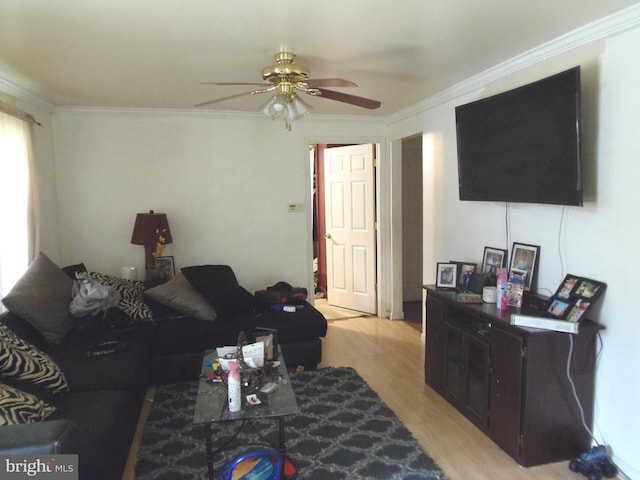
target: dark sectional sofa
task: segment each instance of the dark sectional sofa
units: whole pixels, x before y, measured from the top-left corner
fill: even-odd
[[[29,454],[78,453],[80,479],[115,480],[121,478],[146,392],[149,385],[196,379],[200,373],[203,350],[219,346],[236,344],[240,331],[250,334],[258,327],[277,329],[279,345],[288,368],[315,368],[321,360],[322,353],[321,338],[326,334],[327,324],[321,313],[305,300],[294,313],[275,310],[268,305],[257,305],[253,296],[237,284],[231,268],[206,266],[202,271],[216,271],[215,279],[204,276],[209,288],[224,292],[215,320],[201,318],[201,313],[172,308],[172,302],[161,296],[144,294],[145,319],[134,320],[120,308],[110,309],[105,317],[99,316],[87,324],[73,325],[69,331],[52,341],[51,332],[32,318],[27,319],[19,315],[20,308],[0,314],[0,404],[0,413],[7,415],[4,402],[14,389],[24,393],[27,400],[34,398],[49,408],[46,418],[39,420],[40,410],[25,424],[0,419],[0,454]],[[24,342],[43,354],[61,371],[67,386],[55,394],[47,383],[35,384],[29,376],[16,377],[10,353],[18,341]],[[126,345],[123,350],[104,356],[90,357],[87,353],[99,343],[115,339]],[[211,300],[213,293],[203,290],[202,296]],[[34,298],[33,303],[43,302],[43,298]],[[154,288],[170,290],[166,285]],[[46,257],[35,260],[47,263]],[[58,282],[66,284],[59,275]]]

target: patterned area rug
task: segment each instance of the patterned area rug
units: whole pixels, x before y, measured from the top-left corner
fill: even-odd
[[[441,480],[445,478],[441,471],[425,453],[404,425],[359,375],[352,368],[328,368],[291,374],[291,380],[301,412],[286,419],[287,453],[298,469],[297,479],[327,480],[356,479]],[[180,480],[206,479],[204,428],[191,425],[197,387],[197,381],[158,387],[153,407],[144,432],[139,453],[136,478],[143,480]],[[247,445],[257,436],[251,428],[245,427],[237,438],[240,445],[222,453],[216,464],[216,472],[224,461],[253,448]],[[277,435],[276,421],[254,421],[254,427],[262,436],[275,442]],[[220,436],[232,435],[239,422],[221,424]]]

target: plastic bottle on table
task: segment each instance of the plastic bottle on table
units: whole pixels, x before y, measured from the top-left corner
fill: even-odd
[[[241,386],[239,366],[236,362],[229,362],[229,371],[227,383],[228,387],[228,406],[230,412],[239,412],[241,409]]]
[[[498,273],[497,282],[497,298],[496,307],[499,309],[507,309],[507,291],[506,289],[508,280],[507,275],[507,268],[501,268]]]

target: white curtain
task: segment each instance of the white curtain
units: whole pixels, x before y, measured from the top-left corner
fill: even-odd
[[[17,113],[8,113],[7,107],[3,105],[0,108],[0,298],[5,296],[24,272],[36,253],[38,240],[36,213],[35,167],[32,152],[32,130],[33,122],[28,115]],[[5,308],[0,304],[0,311]]]

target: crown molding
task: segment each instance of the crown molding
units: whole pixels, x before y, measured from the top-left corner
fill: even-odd
[[[492,82],[505,78],[516,72],[567,52],[617,35],[640,25],[640,2],[621,11],[565,34],[486,70],[402,110],[386,116],[356,115],[313,115],[309,117],[322,121],[380,123],[389,125],[417,115],[460,97],[481,89]],[[253,118],[264,117],[258,112],[223,111],[184,109],[83,107],[56,106],[22,88],[0,76],[0,90],[23,102],[48,113],[94,113],[143,116],[188,116],[208,118]]]
[[[188,108],[179,109],[163,108],[112,107],[89,107],[61,106],[55,108],[55,113],[59,114],[80,115],[86,114],[91,115],[115,116],[150,117],[182,117],[208,118],[221,119],[246,119],[250,118],[273,121],[260,112],[207,110]],[[300,122],[317,120],[318,121],[340,122],[351,123],[355,122],[366,123],[386,124],[385,117],[380,116],[352,115],[336,115],[312,114],[294,122]]]
[[[441,92],[388,116],[388,123],[392,124],[419,114],[460,97],[483,88],[492,82],[505,78],[514,73],[549,59],[596,42],[610,38],[640,25],[640,3],[621,11],[562,35],[467,79]]]
[[[20,87],[0,76],[0,91],[9,95],[18,101],[23,102],[47,113],[53,113],[55,108],[52,104]]]

